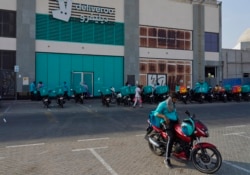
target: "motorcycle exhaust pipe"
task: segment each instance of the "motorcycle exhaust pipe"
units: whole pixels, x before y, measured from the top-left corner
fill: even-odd
[[[148,139],[150,143],[157,147],[161,147],[160,146],[157,142],[155,142],[150,136],[149,139]]]

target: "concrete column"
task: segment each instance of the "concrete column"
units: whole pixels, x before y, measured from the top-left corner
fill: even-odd
[[[139,0],[124,0],[124,12],[125,32],[125,43],[124,48],[125,46],[124,55],[124,81],[127,81],[129,76],[132,82],[129,83],[134,84],[138,81],[140,83],[139,78]]]
[[[27,85],[23,85],[23,77],[28,77],[30,82],[34,81],[35,77],[35,26],[36,2],[35,0],[17,0],[17,13],[16,11],[17,19],[16,27],[17,33],[16,38],[17,42],[16,49],[16,63],[19,67],[19,72],[16,74],[17,92],[28,92],[28,87]]]
[[[204,6],[201,4],[193,4],[193,54],[194,52],[193,66],[192,64],[193,70],[192,76],[193,82],[193,88],[195,84],[195,83],[199,81],[205,81],[205,62],[204,43],[205,39],[204,34],[205,23],[204,12]]]
[[[222,54],[222,2],[219,2],[218,7],[219,5],[219,30],[220,28],[219,33],[219,62],[217,70],[219,83],[222,82],[223,78],[223,69]]]

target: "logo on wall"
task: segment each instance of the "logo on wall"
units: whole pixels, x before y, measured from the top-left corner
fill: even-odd
[[[99,23],[103,24],[104,23],[111,23],[115,22],[115,8],[96,6],[87,4],[73,3],[75,2],[71,2],[75,0],[49,0],[49,10],[52,14],[53,18],[67,22],[69,21],[71,17],[76,18],[74,19],[79,19],[79,22],[89,23],[90,22]]]
[[[65,0],[58,0],[59,5],[59,9],[57,10],[53,10],[52,12],[53,18],[55,18],[63,21],[68,22],[71,16],[72,4],[72,0],[66,0],[66,2],[65,4]]]
[[[148,78],[147,82],[149,82],[146,84],[153,86],[153,87],[158,83],[160,84],[158,85],[164,86],[162,85],[166,85],[166,77],[168,77],[164,74],[148,74],[147,77]]]

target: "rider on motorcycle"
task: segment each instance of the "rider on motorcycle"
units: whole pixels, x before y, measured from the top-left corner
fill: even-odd
[[[174,92],[172,95],[171,95],[165,100],[158,104],[158,105],[155,111],[154,112],[154,116],[158,117],[161,119],[160,124],[161,122],[161,127],[167,132],[168,138],[168,139],[166,147],[166,158],[164,161],[165,164],[167,168],[172,168],[172,165],[170,161],[170,157],[174,141],[175,135],[174,126],[178,121],[178,117],[176,113],[175,102],[178,100]]]

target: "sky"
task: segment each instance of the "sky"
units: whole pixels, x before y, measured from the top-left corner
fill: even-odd
[[[250,28],[250,0],[218,0],[222,2],[222,48],[224,49],[228,49],[232,48],[236,45],[238,40],[241,35],[246,29]]]

